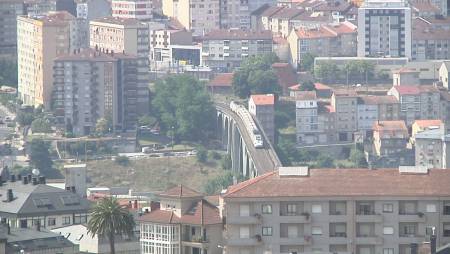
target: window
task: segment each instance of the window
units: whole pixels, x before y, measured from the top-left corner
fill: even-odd
[[[390,235],[394,234],[394,228],[392,227],[384,227],[383,230],[383,234],[386,235]]]
[[[448,223],[444,223],[443,226],[443,233],[444,237],[450,237],[450,224]]]
[[[56,219],[54,218],[48,218],[48,224],[47,222],[48,226],[55,226],[56,224]]]
[[[272,236],[272,227],[263,227],[262,230],[262,235],[265,236]]]
[[[262,213],[265,214],[272,214],[272,205],[268,204],[263,204],[262,207]]]
[[[438,210],[436,210],[436,205],[434,204],[427,204],[426,207],[426,212],[430,213],[434,213]]]
[[[312,227],[312,235],[322,235],[322,228],[320,227]]]
[[[294,225],[288,225],[287,230],[287,234],[288,238],[297,238],[299,234],[298,230],[299,232],[298,226]]]
[[[399,236],[402,237],[413,237],[416,235],[417,229],[417,224],[415,223],[400,223],[399,230]]]
[[[241,204],[240,207],[240,216],[250,216],[250,208],[248,204]]]
[[[63,225],[67,225],[71,223],[71,217],[70,216],[66,216],[64,217],[63,218]]]
[[[287,204],[287,214],[290,215],[295,215],[296,213],[296,205],[294,204]]]
[[[312,213],[322,213],[322,206],[319,204],[316,204],[312,205]]]
[[[394,254],[394,249],[392,248],[383,248],[383,254]]]
[[[383,212],[386,213],[393,213],[393,204],[391,203],[386,203],[384,204],[383,205]]]
[[[337,202],[330,201],[329,211],[330,215],[345,215],[346,213],[347,208],[346,207],[346,203],[345,201],[339,202],[341,201]]]
[[[75,215],[74,218],[74,224],[82,224],[87,222],[87,215]]]
[[[244,239],[250,238],[250,232],[249,227],[243,226],[241,227],[240,228],[240,238],[246,238]]]

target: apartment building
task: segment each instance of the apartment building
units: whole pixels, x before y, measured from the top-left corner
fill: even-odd
[[[25,6],[25,14],[27,15],[34,16],[45,15],[49,12],[60,11],[66,11],[70,13],[71,15],[75,16],[76,14],[76,6],[74,0],[25,0],[27,1],[23,1]]]
[[[448,90],[449,88],[450,67],[450,61],[444,61],[440,67],[439,70],[439,80],[442,84],[442,86]]]
[[[358,96],[354,90],[343,90],[336,89],[338,90],[334,90],[331,99],[331,107],[333,108],[336,115],[336,130],[338,133],[338,142],[348,142],[353,140],[353,135],[357,128],[357,112]]]
[[[9,181],[8,179],[0,185],[0,193],[4,200],[0,208],[0,220],[5,223],[9,224],[11,228],[31,228],[38,225],[42,228],[51,229],[67,225],[87,223],[88,213],[90,206],[88,201],[69,191],[49,186],[45,184],[46,181],[44,176],[37,177],[30,174],[25,176],[17,175],[11,175]]]
[[[404,121],[378,121],[373,124],[373,143],[374,147],[375,155],[379,157],[395,157],[402,153],[406,148],[409,138],[408,130],[406,126]]]
[[[388,94],[395,96],[400,103],[400,119],[404,120],[407,125],[411,126],[414,120],[421,119],[438,119],[440,115],[440,95],[439,91],[436,87],[430,86],[405,86],[394,86],[389,90]]]
[[[449,149],[450,141],[450,135],[446,135],[443,128],[432,128],[421,131],[415,134],[415,166],[423,166],[429,168],[446,168],[449,164],[450,157],[448,155],[450,151]]]
[[[415,60],[442,59],[450,59],[450,51],[449,47],[450,43],[450,31],[448,27],[449,21],[447,21],[447,27],[442,27],[442,23],[437,20],[428,18],[413,18],[412,37],[412,59]]]
[[[367,56],[379,56],[402,57],[412,58],[411,49],[412,42],[411,35],[411,10],[408,1],[402,0],[389,1],[383,0],[366,0],[358,10],[358,56],[362,57]]]
[[[443,123],[440,119],[427,119],[425,120],[416,120],[412,125],[411,132],[411,136],[410,141],[413,145],[415,141],[415,135],[426,130],[435,129],[440,129],[440,128],[444,129]]]
[[[152,18],[152,11],[153,7],[152,4],[152,0],[112,0],[111,5],[112,12],[112,16],[123,19],[130,18],[136,19],[142,21],[150,21]]]
[[[209,32],[220,28],[220,0],[210,0],[206,1],[202,0],[163,0],[162,3],[163,14],[169,17],[177,19],[185,29],[192,31],[194,36],[202,36]]]
[[[201,57],[201,47],[193,43],[192,32],[186,30],[168,29],[162,29],[150,30],[150,57],[152,70],[154,70],[165,65],[190,64],[197,66],[200,65]]]
[[[213,68],[224,70],[231,70],[237,67],[239,67],[242,60],[249,56],[259,55],[272,52],[273,43],[272,34],[270,31],[247,31],[233,29],[229,30],[216,30],[209,33],[203,37],[202,48],[202,60],[203,64]]]
[[[90,21],[91,20],[97,19],[102,17],[111,16],[112,11],[111,8],[111,3],[107,0],[79,0],[77,3],[77,18],[82,18]]]
[[[301,28],[294,30],[292,30],[288,38],[291,56],[291,63],[295,66],[299,66],[306,54],[310,54],[318,56],[356,56],[356,39],[357,35],[356,30],[356,26],[349,22],[345,22],[333,25],[325,25],[315,28]]]
[[[18,77],[18,97],[27,105],[32,105],[34,106],[43,105],[48,111],[51,107],[51,95],[53,88],[53,61],[58,55],[70,52],[84,44],[87,38],[84,38],[85,33],[80,33],[77,19],[66,11],[61,12],[53,12],[43,16],[21,16],[17,17]]]
[[[223,29],[230,29],[234,28],[247,30],[251,28],[251,19],[250,15],[262,6],[269,5],[275,5],[277,1],[273,0],[255,0],[251,1],[233,0],[224,0],[220,2],[220,27]]]
[[[17,22],[16,20],[17,16],[24,14],[24,3],[20,1],[12,0],[6,1],[0,1],[0,13],[2,18],[2,22],[0,24],[0,29],[3,33],[0,33],[0,58],[6,58],[17,59]]]
[[[120,54],[108,53],[108,54],[88,48],[89,49],[78,50],[74,53],[63,55],[55,59],[54,70],[53,110],[57,119],[58,123],[65,127],[67,131],[71,132],[75,135],[88,135],[95,131],[96,122],[101,118],[110,119],[113,130],[122,130],[131,129],[136,126],[137,116],[136,94],[137,84],[136,78],[137,68],[137,57]],[[70,126],[71,130],[67,130],[67,126]]]
[[[357,125],[358,130],[363,132],[365,137],[369,137],[372,136],[372,129],[374,122],[378,121],[395,120],[399,120],[400,104],[394,96],[386,95],[384,96],[361,96],[358,98],[357,115],[358,120]]]
[[[450,179],[450,171],[446,170],[402,167],[398,169],[369,170],[359,169],[310,169],[302,167],[283,168],[230,187],[221,194],[221,213],[226,219],[225,236],[225,249],[227,253],[300,253],[304,252],[372,254],[379,253],[394,253],[405,254],[410,253],[412,243],[419,244],[426,241],[434,226],[437,236],[437,245],[442,246],[450,241],[449,223],[450,205],[450,189],[447,183]],[[420,188],[410,183],[420,182]]]
[[[222,219],[220,216],[219,209],[204,199],[202,194],[186,187],[180,185],[167,190],[159,195],[160,200],[159,207],[144,214],[137,219],[140,226],[140,236],[141,254],[148,254],[159,253],[202,254],[209,253],[214,254],[218,254],[222,253],[222,224]]]
[[[393,86],[398,86],[402,85],[411,86],[419,86],[420,84],[420,71],[410,68],[400,68],[402,69],[395,70],[392,72],[393,78]]]
[[[138,68],[136,76],[137,80],[137,87],[136,91],[137,95],[137,113],[140,115],[147,113],[149,109],[149,92],[148,88],[149,80],[149,34],[148,25],[136,19],[125,19],[110,17],[105,17],[90,22],[90,47],[104,51],[108,50],[109,52],[122,53],[139,57],[138,58]]]
[[[248,109],[250,113],[257,119],[265,133],[271,142],[274,143],[275,133],[274,118],[275,98],[274,94],[255,94],[251,95],[248,103]]]

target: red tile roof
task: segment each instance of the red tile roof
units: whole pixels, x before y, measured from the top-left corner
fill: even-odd
[[[274,105],[275,101],[275,98],[273,94],[258,94],[256,95],[251,95],[251,99],[255,104],[256,105]]]
[[[332,90],[332,88],[324,84],[320,83],[314,83],[315,89],[318,90]]]
[[[218,73],[208,84],[208,86],[213,87],[231,87],[232,85],[233,77],[233,73]]]
[[[279,84],[282,88],[284,93],[287,93],[289,87],[293,85],[297,84],[298,80],[297,74],[293,68],[289,63],[275,63],[271,65],[276,74],[278,78],[278,82]]]
[[[343,34],[349,34],[353,33],[356,34],[356,31],[357,27],[351,23],[349,22],[342,22],[344,23],[340,23],[337,25],[323,25],[318,28],[301,28],[297,30],[296,31],[298,37],[302,39],[328,38],[335,37],[336,37]]]
[[[310,175],[303,177],[280,177],[277,171],[271,172],[233,186],[229,187],[227,192],[222,196],[226,199],[239,198],[306,197],[363,197],[367,196],[374,197],[386,196],[391,197],[427,197],[431,196],[436,197],[450,197],[450,170],[444,169],[436,169],[430,170],[428,174],[400,174],[398,169],[380,169],[376,170],[360,169],[310,169]]]
[[[388,132],[392,133],[393,132],[400,132],[406,135],[408,135],[408,130],[404,121],[400,120],[396,120],[394,121],[378,121],[374,122],[373,127],[373,131],[376,131],[381,133],[382,134]]]
[[[204,196],[202,194],[194,190],[189,188],[182,185],[179,185],[167,190],[159,195],[159,196],[168,197],[187,198],[200,197]]]
[[[400,86],[396,86],[394,87],[400,95],[416,95],[420,94],[420,90],[419,87],[415,86],[407,86],[404,85]]]
[[[158,209],[145,214],[138,218],[138,221],[147,222],[161,223],[172,224],[183,224],[206,225],[221,224],[222,220],[220,216],[219,209],[205,200],[202,199],[195,203],[195,205],[184,214],[181,215],[181,217],[176,215],[175,211],[170,211],[162,210]]]
[[[421,128],[425,128],[433,126],[440,126],[442,123],[442,121],[438,119],[433,119],[431,120],[415,120],[414,124],[415,124]]]

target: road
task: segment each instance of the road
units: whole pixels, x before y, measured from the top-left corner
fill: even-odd
[[[9,135],[14,133],[14,128],[9,127],[8,128],[6,123],[2,123],[4,124],[0,124],[0,142],[3,142]],[[0,166],[2,167],[7,165],[8,167],[12,167],[14,163],[15,157],[16,156],[0,156]],[[8,111],[3,105],[0,105],[0,116],[3,122],[4,122],[6,116],[10,117],[11,118],[15,116],[9,112]]]
[[[251,138],[247,132],[244,124],[240,117],[233,112],[229,109],[228,105],[221,103],[215,103],[216,108],[233,118],[237,124],[240,133],[244,140],[248,150],[257,170],[259,175],[275,170],[281,165],[272,148],[266,138],[264,136],[264,147],[256,149],[253,145]]]

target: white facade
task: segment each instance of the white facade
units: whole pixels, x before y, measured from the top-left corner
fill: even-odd
[[[86,164],[77,164],[75,165],[64,165],[65,175],[65,188],[71,191],[73,187],[76,193],[80,195],[82,197],[86,197],[86,192],[87,188],[86,181]]]
[[[411,58],[411,47],[412,43],[411,32],[411,9],[407,1],[403,0],[388,1],[386,0],[370,0],[365,2],[358,10],[358,56],[362,57],[367,56],[377,56],[406,57]]]
[[[378,105],[364,104],[358,104],[357,109],[357,126],[358,130],[363,131],[368,131],[372,130],[373,124],[377,119],[378,121]]]
[[[120,18],[133,18],[144,21],[149,21],[152,17],[152,0],[113,0],[111,5],[112,9],[112,16]]]
[[[152,254],[156,253],[173,254],[180,254],[180,249],[179,244],[181,239],[179,225],[177,224],[159,224],[148,223],[140,225],[140,232],[141,254]]]

